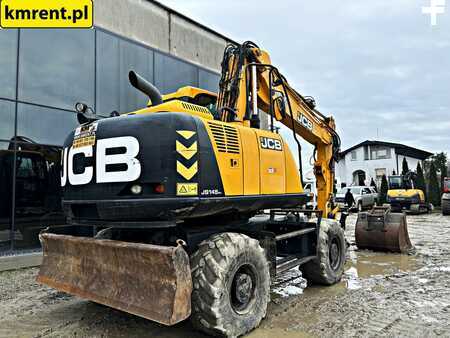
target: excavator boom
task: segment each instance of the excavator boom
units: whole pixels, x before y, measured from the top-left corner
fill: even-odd
[[[340,148],[340,138],[335,130],[336,126],[333,118],[325,116],[315,109],[315,100],[311,97],[304,97],[291,87],[283,75],[272,65],[268,53],[260,49],[253,42],[246,42],[239,46],[230,45],[225,49],[222,67],[222,74],[217,106],[223,121],[238,123],[258,128],[260,124],[260,112],[268,114],[270,121],[270,129],[274,131],[274,121],[278,121],[291,130],[299,152],[300,175],[301,173],[301,149],[299,138],[300,137],[315,147],[314,169],[317,185],[317,205],[325,217],[334,217],[336,212],[333,203],[333,198],[335,170],[334,165],[338,159]]]

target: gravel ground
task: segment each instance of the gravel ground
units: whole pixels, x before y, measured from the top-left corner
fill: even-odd
[[[268,315],[259,328],[248,335],[253,338],[294,337],[370,337],[374,336],[399,337],[432,337],[439,336],[450,337],[450,282],[448,277],[450,269],[450,217],[434,213],[430,215],[408,216],[408,223],[411,240],[417,249],[414,255],[383,254],[357,250],[354,245],[350,246],[344,279],[341,283],[331,287],[305,287],[306,283],[296,271],[291,271],[287,277],[290,281],[274,287],[272,301],[269,307]],[[125,313],[67,295],[37,284],[34,280],[38,270],[33,268],[0,273],[0,337],[197,337],[204,337],[192,329],[189,320],[169,328]],[[356,218],[353,214],[348,220],[347,237],[350,243],[354,242],[354,226]]]

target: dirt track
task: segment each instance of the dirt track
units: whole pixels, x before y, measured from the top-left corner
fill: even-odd
[[[366,251],[357,251],[354,245],[348,251],[348,261],[344,280],[340,284],[330,287],[309,287],[304,290],[305,282],[294,270],[288,277],[291,281],[274,287],[268,315],[260,327],[248,336],[254,338],[294,337],[313,336],[329,337],[342,336],[346,337],[389,336],[424,337],[441,336],[450,337],[450,281],[448,277],[450,272],[450,218],[436,214],[408,217],[410,237],[417,250],[415,255],[409,256],[378,254]],[[75,298],[39,285],[34,280],[37,268],[0,273],[0,337],[204,337],[193,329],[188,321],[169,328],[112,309]],[[352,216],[348,221],[347,236],[350,242],[354,242],[353,232],[356,218]]]

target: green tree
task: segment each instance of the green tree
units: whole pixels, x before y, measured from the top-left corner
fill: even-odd
[[[447,175],[448,173],[448,169],[447,165],[448,159],[447,154],[443,152],[442,152],[432,155],[424,164],[424,172],[427,179],[430,175],[430,171],[431,163],[433,163],[435,168],[439,173],[440,177],[440,186],[442,190],[442,188],[444,179]],[[429,181],[428,184],[430,183]]]
[[[409,169],[408,163],[405,156],[404,158],[403,156],[402,169],[402,175],[403,175],[407,174],[410,170]]]
[[[434,158],[435,166],[439,173],[440,177],[440,186],[442,192],[444,180],[447,174],[447,154],[443,152],[440,153],[438,153],[433,156]]]
[[[380,189],[378,200],[379,200],[379,205],[381,205],[387,202],[388,183],[387,180],[386,175],[383,175],[382,177]]]
[[[435,164],[431,162],[429,170],[428,185],[428,201],[434,205],[435,206],[439,206],[441,201],[441,190],[439,182],[437,176]]]
[[[427,200],[428,200],[425,178],[422,167],[421,166],[419,161],[417,164],[416,172],[417,174],[415,181],[415,187],[423,191],[425,195]]]
[[[375,191],[377,191],[377,187],[375,182],[373,178],[371,178],[370,186],[374,187]]]

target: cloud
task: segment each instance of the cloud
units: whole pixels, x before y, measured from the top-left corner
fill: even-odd
[[[314,95],[320,111],[334,116],[345,148],[367,139],[377,139],[403,143],[433,152],[447,151],[450,155],[450,18],[450,4],[444,15],[438,16],[438,25],[431,28],[429,16],[421,14],[421,7],[429,4],[429,0],[395,0],[359,1],[355,0],[277,1],[275,7],[272,1],[254,0],[242,1],[232,0],[221,2],[205,0],[167,0],[168,5],[238,41],[252,40],[270,53],[273,63],[282,71],[294,88],[306,95]]]

